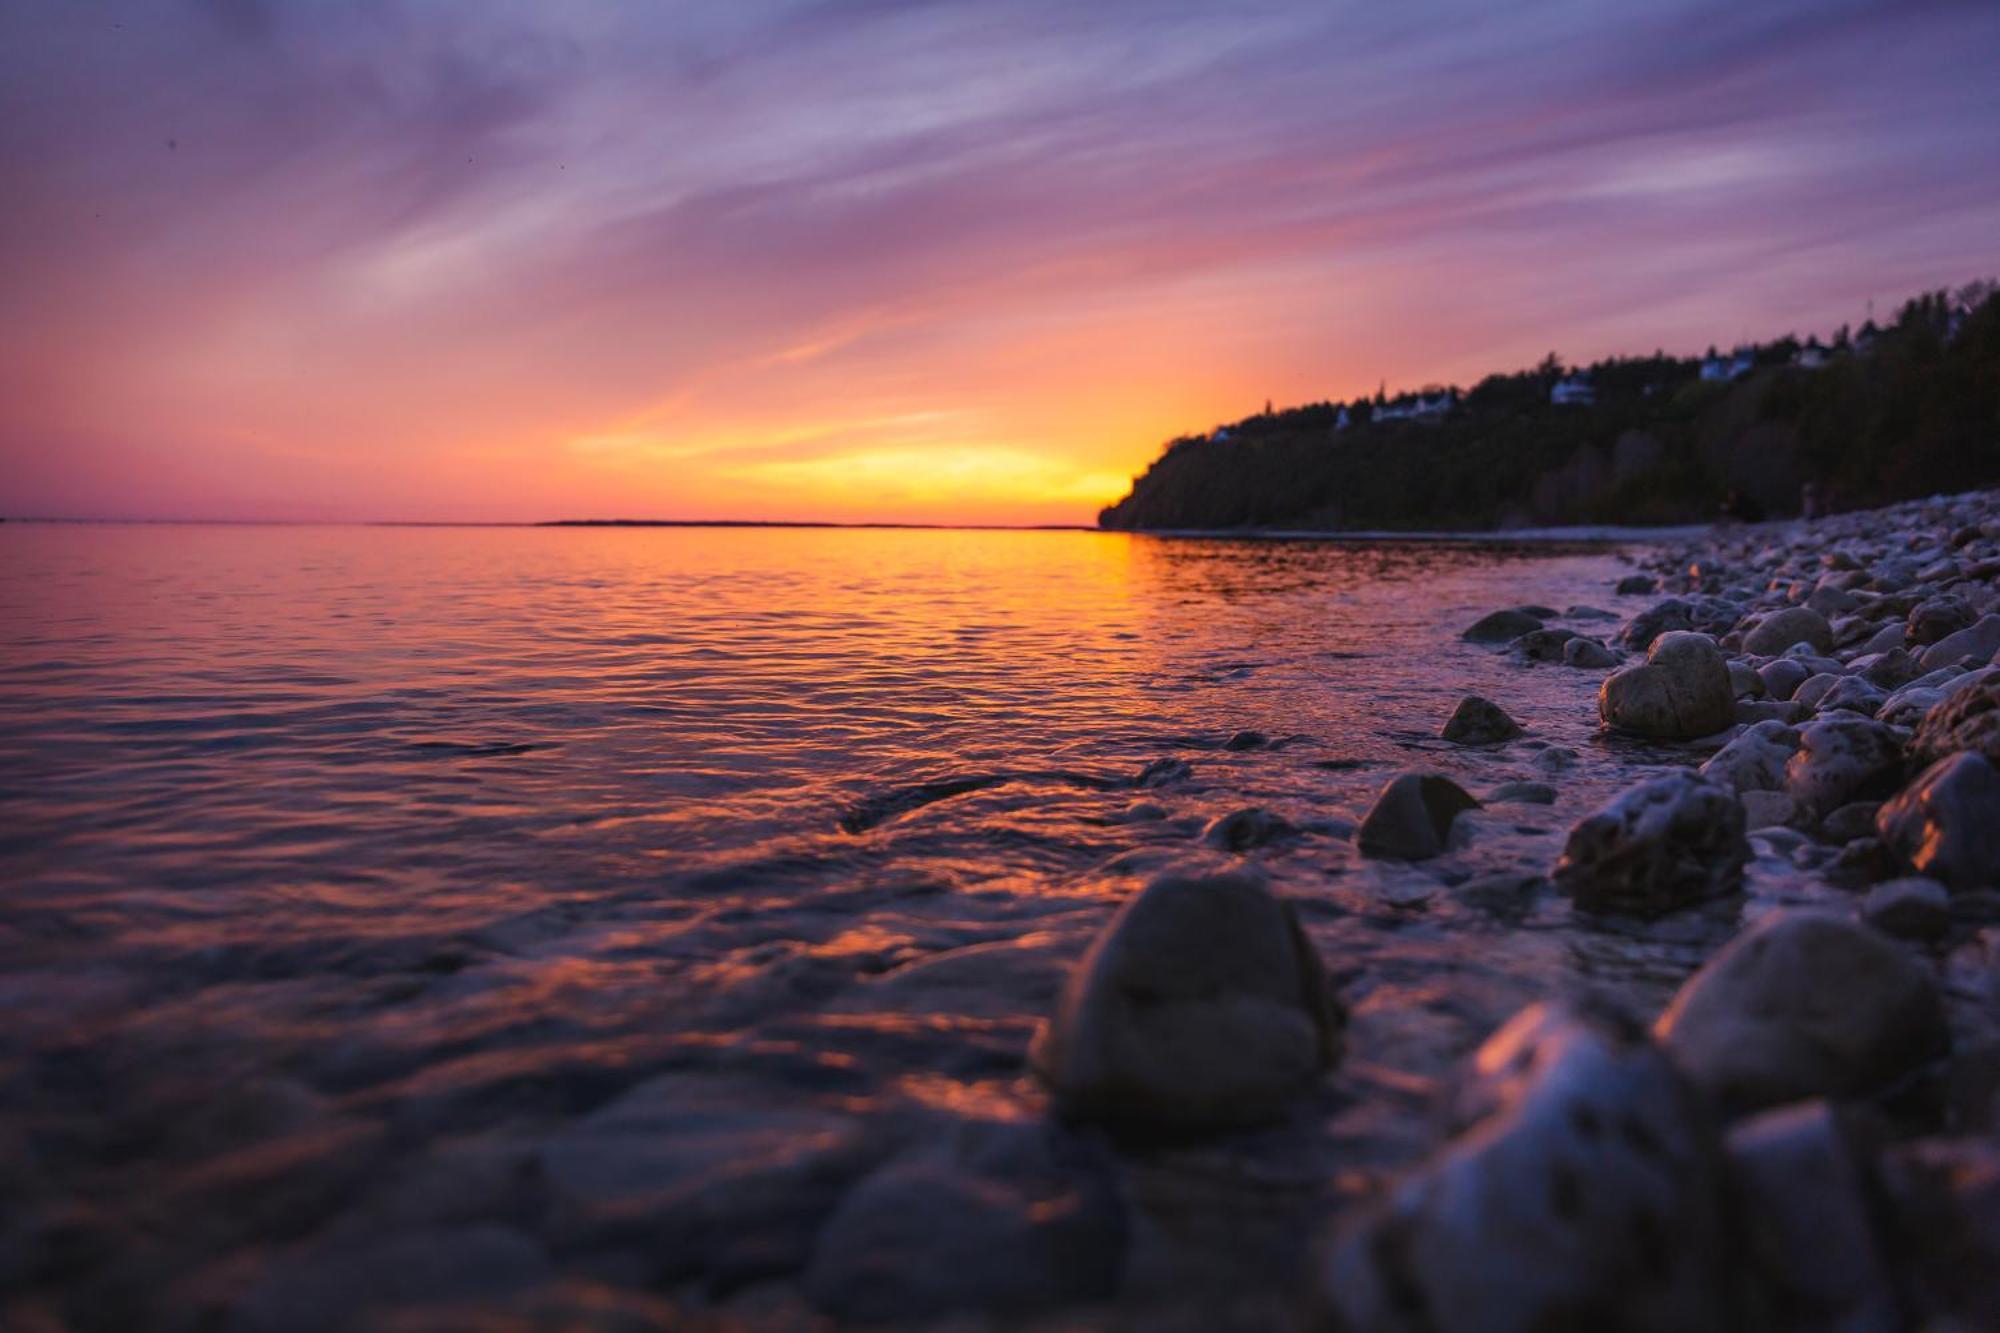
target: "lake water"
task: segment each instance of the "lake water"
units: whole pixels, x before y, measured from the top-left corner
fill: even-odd
[[[1502,909],[1452,888],[1491,870],[1544,871],[1570,822],[1651,759],[1594,737],[1593,673],[1523,665],[1455,637],[1485,610],[1524,602],[1609,604],[1620,563],[1606,552],[1178,540],[1079,532],[4,525],[0,531],[0,1031],[0,1325],[48,1315],[80,1327],[337,1327],[361,1302],[624,1310],[644,1322],[711,1305],[763,1324],[811,1319],[798,1280],[843,1193],[888,1160],[989,1141],[1082,1156],[1108,1203],[1100,1259],[1061,1299],[1138,1301],[1192,1278],[1222,1291],[1285,1259],[1275,1220],[1317,1216],[1425,1149],[1433,1081],[1520,1004],[1585,979],[1657,1006],[1706,941],[1587,933],[1534,893]],[[1160,868],[1227,860],[1199,842],[1208,819],[1250,804],[1283,814],[1300,834],[1250,854],[1295,899],[1356,1012],[1348,1062],[1297,1125],[1231,1146],[1112,1144],[1053,1126],[1021,1057],[1064,972],[1119,901]],[[1390,771],[1417,764],[1451,773],[1476,793],[1512,779],[1554,780],[1557,806],[1495,806],[1472,817],[1473,845],[1422,867],[1360,861],[1345,835]],[[1466,691],[1498,698],[1530,731],[1501,751],[1450,751],[1430,738]],[[1144,765],[1184,759],[1191,776],[1142,789]]]

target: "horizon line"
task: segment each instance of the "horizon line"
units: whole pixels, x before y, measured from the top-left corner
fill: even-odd
[[[1104,531],[1095,524],[1078,523],[1007,524],[871,520],[857,521],[782,519],[575,518],[519,520],[365,519],[137,517],[0,515],[0,524],[28,524],[96,526],[401,527],[470,528],[649,528],[658,527],[1002,531]]]

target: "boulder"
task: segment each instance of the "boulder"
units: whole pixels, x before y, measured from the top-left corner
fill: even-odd
[[[1806,1098],[1858,1096],[1877,1090],[1942,1052],[1946,1043],[1944,1012],[1932,974],[1898,943],[1842,917],[1811,911],[1787,911],[1768,917],[1731,940],[1685,983],[1657,1024],[1660,1038],[1693,1080],[1731,1112],[1746,1112]]]
[[[1260,875],[1240,870],[1220,875],[1162,875],[1124,905],[1073,972],[1053,1017],[1040,1029],[1031,1047],[1030,1060],[1064,1114],[1083,1118],[1184,1127],[1218,1127],[1278,1119],[1343,1053],[1345,1011],[1290,905],[1271,894]]]
[[[1543,628],[1543,622],[1540,618],[1515,609],[1494,611],[1483,617],[1465,630],[1460,636],[1467,641],[1485,643],[1509,643],[1525,634]]]
[[[1865,1163],[1875,1137],[1820,1099],[1763,1113],[1732,1128],[1727,1144],[1742,1242],[1760,1306],[1753,1326],[1794,1330],[1891,1330],[1902,1326],[1895,1289],[1877,1237],[1869,1203],[1874,1185]]]
[[[1653,643],[1644,663],[1627,666],[1606,677],[1599,694],[1600,716],[1612,728],[1658,739],[1685,740],[1713,734],[1730,726],[1735,712],[1735,698],[1725,660],[1712,639],[1689,631],[1664,634]]]
[[[1600,1003],[1567,1001],[1524,1009],[1480,1048],[1446,1109],[1455,1138],[1385,1198],[1337,1232],[1320,1269],[1318,1290],[1327,1326],[1378,1333],[1582,1329],[1611,1333],[1649,1333],[1730,1327],[1722,1165],[1715,1133],[1697,1096],[1637,1024]]]
[[[1480,696],[1469,695],[1462,699],[1439,733],[1447,741],[1467,745],[1494,745],[1523,734],[1521,726],[1496,704]]]
[[[1861,907],[1862,920],[1884,933],[1901,938],[1929,941],[1941,937],[1950,926],[1950,903],[1947,888],[1935,880],[1919,877],[1907,877],[1878,883],[1867,892]]]
[[[1419,860],[1437,856],[1447,847],[1452,823],[1458,814],[1477,807],[1478,802],[1450,779],[1434,774],[1406,773],[1394,777],[1381,791],[1357,831],[1356,844],[1364,855]]]
[[[1825,617],[1817,611],[1803,606],[1792,606],[1773,612],[1746,632],[1742,641],[1743,651],[1760,656],[1777,656],[1796,643],[1807,643],[1820,653],[1830,652],[1833,647],[1832,631]]]
[[[1961,751],[1976,751],[1991,761],[2000,762],[2000,675],[1989,675],[1984,678],[1951,688],[1925,713],[1911,741],[1911,757],[1916,763],[1927,765]]]
[[[1781,721],[1767,720],[1750,726],[1699,767],[1702,776],[1739,792],[1778,790],[1785,785],[1786,765],[1799,748],[1799,732]]]
[[[1551,878],[1582,910],[1655,916],[1738,890],[1750,852],[1745,837],[1745,812],[1730,789],[1680,769],[1630,788],[1573,827]]]
[[[1885,797],[1895,790],[1903,770],[1902,748],[1896,732],[1883,724],[1858,717],[1837,715],[1799,727],[1800,750],[1786,764],[1786,789],[1804,812],[1816,819],[1853,800]]]
[[[1881,807],[1875,819],[1875,830],[1884,843],[1909,869],[1958,889],[2000,888],[2000,774],[1982,753],[1967,750],[1940,761],[1924,771],[1909,787]]]
[[[1579,669],[1603,669],[1615,666],[1621,661],[1617,654],[1596,640],[1580,636],[1566,641],[1563,646],[1562,661],[1567,666]]]

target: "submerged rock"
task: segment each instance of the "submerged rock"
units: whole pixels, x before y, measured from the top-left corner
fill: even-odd
[[[1230,851],[1245,851],[1264,846],[1295,834],[1298,830],[1281,816],[1260,807],[1245,807],[1217,817],[1205,827],[1200,839],[1207,845]]]
[[[1509,647],[1527,661],[1553,662],[1561,660],[1567,644],[1579,637],[1575,631],[1564,628],[1548,627],[1529,632],[1514,640]]]
[[[1843,918],[1815,911],[1791,911],[1767,918],[1729,942],[1683,986],[1657,1024],[1661,1039],[1694,1081],[1730,1111],[1744,1112],[1816,1096],[1840,1097],[1866,1094],[1909,1072],[1941,1052],[1946,1042],[1943,1007],[1931,972],[1894,941]]]
[[[1519,803],[1543,805],[1553,805],[1558,795],[1556,788],[1549,784],[1532,781],[1517,781],[1500,785],[1487,794],[1488,803]]]
[[[1493,612],[1480,619],[1462,633],[1461,637],[1467,641],[1486,643],[1508,643],[1527,633],[1544,628],[1542,619],[1520,610],[1508,609]]]
[[[1521,735],[1523,730],[1519,724],[1496,704],[1480,696],[1470,694],[1461,700],[1441,731],[1442,738],[1455,743],[1469,745],[1488,745],[1497,744]]]
[[[2000,887],[2000,775],[1984,755],[1970,750],[1935,763],[1877,813],[1875,827],[1884,844],[1910,869],[1959,889]]]
[[[1603,682],[1598,699],[1603,722],[1616,729],[1659,739],[1684,740],[1709,735],[1729,727],[1735,714],[1735,698],[1725,659],[1710,637],[1688,631],[1664,634],[1652,644],[1645,661],[1616,671]]]
[[[1396,776],[1381,790],[1358,830],[1355,842],[1364,855],[1419,860],[1439,855],[1447,845],[1452,823],[1459,813],[1478,807],[1478,802],[1450,779],[1434,774],[1406,773]]]
[[[1809,644],[1816,652],[1827,653],[1834,647],[1832,631],[1825,617],[1817,611],[1803,606],[1792,606],[1773,612],[1743,635],[1742,651],[1759,656],[1776,656],[1799,642]]]
[[[1682,770],[1645,781],[1629,789],[1573,827],[1552,876],[1557,886],[1583,910],[1655,916],[1738,890],[1749,854],[1743,808],[1730,790]]]
[[[1155,880],[1120,910],[1075,969],[1055,1013],[1034,1038],[1030,1059],[1065,1115],[1193,1128],[1255,1123],[1276,1118],[1340,1058],[1346,1016],[1316,952],[1301,931],[1291,906],[1273,895],[1258,874],[1240,871],[1206,876],[1167,875]]]
[[[1638,1024],[1598,1003],[1537,1004],[1515,1016],[1478,1051],[1448,1110],[1456,1137],[1382,1202],[1336,1236],[1320,1271],[1319,1294],[1335,1327],[1383,1333],[1565,1329],[1641,1333],[1728,1327],[1722,1164],[1700,1101]]]

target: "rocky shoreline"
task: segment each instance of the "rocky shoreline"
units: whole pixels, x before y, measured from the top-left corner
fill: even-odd
[[[1464,635],[1529,660],[1607,671],[1597,702],[1606,731],[1684,748],[1689,764],[1640,781],[1576,824],[1547,876],[1576,911],[1640,929],[1739,896],[1752,859],[1785,861],[1824,890],[1814,905],[1761,913],[1689,978],[1662,1014],[1634,1014],[1588,989],[1529,1006],[1481,1046],[1443,1096],[1441,1146],[1383,1194],[1331,1221],[1294,1306],[1259,1318],[1336,1329],[1974,1329],[2000,1326],[2000,740],[2000,495],[1981,493],[1792,525],[1731,529],[1655,551],[1615,591],[1654,598],[1604,641],[1545,622],[1588,612],[1503,608]],[[1162,876],[1125,905],[1078,968],[1033,1062],[1063,1115],[1123,1130],[1220,1133],[1273,1120],[1340,1061],[1346,1009],[1288,903],[1251,871]],[[1419,861],[1451,846],[1458,815],[1481,804],[1446,776],[1414,770],[1388,780],[1354,835],[1364,857]],[[1522,733],[1503,703],[1469,696],[1441,729],[1454,745],[1502,746]]]

